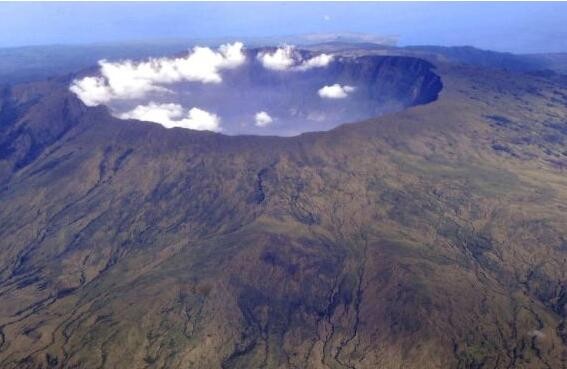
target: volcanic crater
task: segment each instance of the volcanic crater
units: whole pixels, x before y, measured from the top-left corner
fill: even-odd
[[[169,122],[169,117],[181,119],[188,111],[192,121],[198,123],[183,128],[214,130],[231,135],[247,134],[260,135],[292,136],[307,132],[328,130],[344,123],[360,121],[436,100],[442,88],[441,78],[435,73],[435,67],[427,61],[415,57],[370,55],[358,56],[346,56],[322,54],[298,49],[287,49],[283,64],[266,63],[266,54],[276,59],[283,48],[259,48],[242,50],[243,61],[236,66],[218,71],[223,80],[217,83],[204,83],[198,80],[184,80],[168,84],[166,90],[158,89],[136,99],[112,99],[105,103],[115,116],[125,119],[133,119],[160,122],[162,113],[168,116],[169,128],[183,125]],[[213,125],[199,124],[199,119],[213,121]]]

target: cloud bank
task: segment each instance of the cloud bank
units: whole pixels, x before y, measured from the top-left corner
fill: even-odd
[[[339,99],[346,98],[349,94],[355,90],[355,88],[351,86],[346,85],[334,84],[335,85],[325,86],[318,90],[318,93],[321,98],[334,99]]]
[[[310,59],[304,60],[301,54],[296,51],[294,46],[286,45],[277,49],[273,52],[263,52],[258,54],[257,58],[265,68],[278,71],[284,71],[288,70],[297,71],[303,71],[315,68],[325,67],[333,61],[333,55],[327,54],[321,54]]]
[[[94,106],[118,99],[137,99],[142,98],[150,92],[161,91],[168,91],[164,85],[185,81],[194,81],[204,83],[219,83],[223,80],[219,71],[237,67],[245,62],[244,45],[240,42],[222,45],[216,52],[206,47],[194,47],[187,56],[176,58],[152,58],[147,61],[138,63],[128,60],[117,62],[100,61],[100,77],[87,77],[73,81],[70,88],[87,106]]]
[[[273,122],[273,118],[266,112],[262,111],[255,114],[255,125],[258,127],[265,127],[269,125]]]
[[[180,105],[172,103],[162,104],[158,104],[151,102],[146,105],[140,105],[128,112],[119,115],[119,119],[133,119],[158,123],[167,128],[172,128],[177,127],[198,130],[206,130],[218,132],[221,131],[220,122],[220,118],[216,115],[201,109],[194,107],[187,111]]]

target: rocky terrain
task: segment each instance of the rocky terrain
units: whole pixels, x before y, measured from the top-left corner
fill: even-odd
[[[114,119],[106,107],[87,108],[69,91],[66,79],[4,87],[0,97],[0,368],[212,368],[394,369],[567,368],[567,84],[561,75],[527,73],[437,61],[435,71],[444,86],[435,102],[327,131],[291,137],[228,136]]]

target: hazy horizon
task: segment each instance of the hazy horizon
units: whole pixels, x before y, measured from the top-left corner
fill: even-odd
[[[352,33],[377,36],[400,46],[416,45],[471,46],[486,49],[518,53],[567,52],[567,3],[519,3],[515,2],[465,3],[394,3],[388,2],[372,3],[127,3],[21,3],[0,3],[0,48],[45,45],[69,45],[178,40],[238,38],[243,39],[273,38],[294,35]]]

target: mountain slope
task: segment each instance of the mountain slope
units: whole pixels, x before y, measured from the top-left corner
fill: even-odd
[[[113,119],[104,108],[86,108],[57,81],[5,88],[0,105],[0,204],[0,368],[561,368],[567,365],[567,190],[565,141],[567,137],[567,87],[562,80],[469,67],[438,64],[444,87],[437,101],[373,120],[291,138],[232,136],[175,129],[166,130],[157,125]]]

